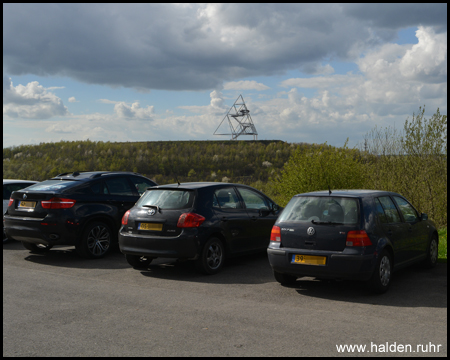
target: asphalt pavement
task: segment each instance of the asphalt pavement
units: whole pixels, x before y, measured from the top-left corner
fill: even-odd
[[[208,276],[197,273],[192,262],[178,263],[168,259],[157,259],[145,270],[136,270],[130,267],[121,253],[117,251],[102,259],[88,260],[79,257],[72,247],[55,248],[42,255],[30,254],[18,241],[3,244],[3,356],[109,356],[291,356],[447,356],[447,264],[440,264],[430,271],[417,266],[395,273],[389,292],[382,295],[371,295],[362,283],[346,281],[322,281],[311,278],[302,278],[293,286],[281,286],[274,279],[265,253],[229,260],[219,274]]]

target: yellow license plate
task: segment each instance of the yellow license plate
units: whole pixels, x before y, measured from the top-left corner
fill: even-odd
[[[35,208],[36,204],[36,202],[28,201],[20,201],[18,207],[21,208],[31,209]]]
[[[299,255],[292,255],[292,262],[294,263],[298,263],[312,265],[325,265],[326,263],[326,257],[322,256]]]
[[[162,231],[163,226],[162,224],[150,223],[140,223],[139,226],[139,230],[147,230],[158,231]]]

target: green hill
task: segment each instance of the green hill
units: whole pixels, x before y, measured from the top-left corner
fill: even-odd
[[[42,181],[63,172],[93,170],[132,171],[140,173],[162,184],[176,182],[177,177],[180,182],[193,181],[225,181],[256,185],[267,182],[272,173],[280,170],[298,146],[310,147],[308,144],[291,144],[279,140],[249,141],[169,141],[112,143],[88,141],[65,141],[54,143],[42,143],[38,145],[23,145],[3,149],[3,178],[25,179]]]

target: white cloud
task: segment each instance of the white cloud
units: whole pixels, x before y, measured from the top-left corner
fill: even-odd
[[[46,119],[57,116],[63,116],[68,115],[68,109],[63,103],[61,99],[47,89],[42,86],[36,81],[31,82],[24,86],[20,84],[14,87],[10,78],[4,75],[3,78],[3,115],[9,118],[42,119]]]
[[[121,118],[132,119],[147,120],[151,120],[154,112],[154,106],[148,106],[145,108],[141,108],[139,102],[134,102],[130,107],[124,102],[117,102],[114,107],[114,112]]]
[[[403,76],[411,80],[417,80],[427,82],[441,82],[447,78],[447,32],[436,35],[432,28],[420,26],[416,32],[418,40],[418,44],[414,45],[403,57],[399,65],[399,69]]]
[[[250,81],[246,80],[244,81],[228,82],[224,84],[224,90],[254,90],[261,91],[270,89],[271,88],[261,83],[259,83],[255,81]]]
[[[77,101],[75,97],[71,97],[67,100],[72,103],[78,102],[80,101]]]

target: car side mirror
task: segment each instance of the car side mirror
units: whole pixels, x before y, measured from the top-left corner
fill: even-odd
[[[423,221],[428,220],[428,215],[426,213],[422,213],[421,216],[421,220]]]
[[[277,204],[273,204],[272,208],[272,212],[275,213],[279,211],[280,210],[280,206]]]

